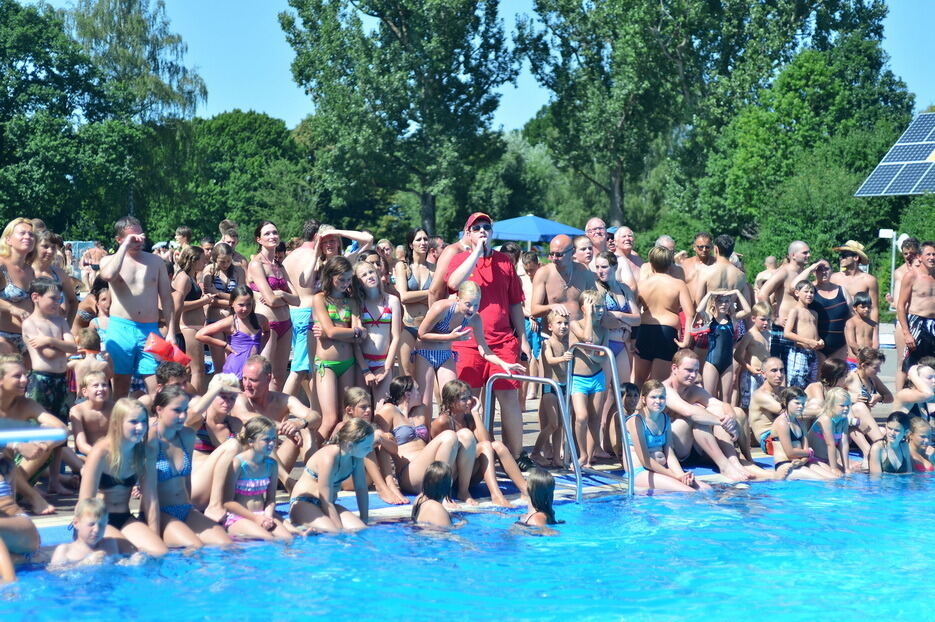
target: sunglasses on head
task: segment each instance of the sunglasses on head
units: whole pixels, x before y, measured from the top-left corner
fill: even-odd
[[[475,232],[482,231],[492,231],[492,225],[489,223],[485,223],[483,224],[475,224],[470,227],[470,231]]]

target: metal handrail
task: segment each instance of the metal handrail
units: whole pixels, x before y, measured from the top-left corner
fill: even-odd
[[[577,349],[582,350],[591,350],[604,352],[610,364],[614,396],[621,432],[621,451],[627,475],[628,496],[634,496],[634,483],[632,457],[629,449],[630,443],[629,435],[626,425],[626,417],[621,400],[621,391],[615,355],[609,347],[590,343],[578,342],[569,347],[565,352],[572,352]],[[566,386],[569,390],[565,395],[565,412],[571,412],[571,394],[570,390],[573,384],[573,374],[574,358],[568,362],[566,376]]]
[[[566,400],[559,384],[554,380],[548,378],[504,373],[497,373],[489,377],[485,385],[484,404],[484,418],[485,426],[492,434],[493,412],[493,385],[496,380],[504,379],[542,384],[551,386],[557,397],[563,426],[565,431],[565,439],[566,455],[571,455],[576,484],[576,502],[581,503],[583,498],[582,475],[581,467],[578,459],[577,450],[573,441],[573,431]]]

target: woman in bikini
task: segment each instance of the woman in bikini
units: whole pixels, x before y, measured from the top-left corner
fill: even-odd
[[[369,331],[361,326],[358,302],[348,294],[353,274],[349,260],[342,257],[333,257],[326,261],[321,271],[321,290],[313,297],[313,315],[315,323],[312,329],[316,342],[314,365],[318,376],[316,385],[322,416],[320,433],[325,439],[330,436],[338,420],[341,406],[341,397],[345,389],[355,383],[355,365],[362,365],[366,363],[359,346]]]
[[[806,433],[799,419],[804,412],[806,398],[803,390],[796,387],[786,387],[779,396],[782,410],[773,423],[771,431],[774,454],[774,466],[777,479],[802,480],[830,480],[836,477],[829,465],[821,463],[817,458],[814,451],[807,446]]]
[[[32,265],[36,252],[36,238],[31,221],[25,218],[16,218],[9,222],[0,238],[0,307],[0,348],[6,353],[26,355],[26,347],[22,337],[22,321],[28,318],[34,308],[28,291],[35,275]]]
[[[234,262],[234,251],[230,245],[220,242],[212,248],[210,255],[211,262],[204,270],[202,279],[204,292],[215,295],[214,301],[207,307],[206,318],[206,323],[210,324],[221,320],[231,315],[232,294],[238,286],[247,284],[245,273],[240,265]],[[225,349],[216,345],[209,346],[216,373],[223,367],[225,360]],[[221,339],[227,338],[226,333]]]
[[[369,501],[364,464],[364,459],[373,448],[374,440],[374,427],[369,423],[360,418],[350,420],[337,432],[327,444],[311,456],[292,492],[289,515],[293,525],[309,527],[319,532],[337,532],[345,530],[357,530],[365,528],[368,519]],[[343,506],[335,503],[341,483],[349,477],[353,478],[359,517]]]
[[[162,556],[169,550],[158,534],[161,532],[159,502],[157,497],[156,458],[155,451],[147,451],[148,414],[142,404],[134,399],[120,398],[113,407],[106,437],[95,443],[82,471],[79,500],[91,498],[102,494],[108,510],[108,524],[105,536],[119,539],[122,551],[130,550],[128,544],[150,555]],[[132,488],[139,483],[141,493],[141,508],[146,518],[145,523],[130,513],[129,502]]]
[[[179,347],[183,347],[186,353],[191,359],[191,383],[197,393],[203,393],[207,385],[204,363],[204,346],[196,337],[197,331],[205,326],[205,308],[214,301],[213,294],[205,293],[200,284],[200,275],[206,264],[205,252],[199,246],[188,246],[183,249],[178,258],[178,269],[172,280],[172,296],[181,337],[176,339]]]
[[[405,375],[393,379],[384,402],[375,413],[374,424],[384,433],[394,436],[397,450],[396,472],[401,490],[409,494],[420,494],[426,469],[433,461],[442,461],[455,468],[459,447],[458,438],[455,432],[447,430],[430,439],[429,432],[431,425],[431,409],[422,408],[413,378]],[[465,458],[468,468],[473,468],[473,446],[477,442],[470,438],[472,448],[469,456]],[[465,465],[459,460],[458,468]]]
[[[74,320],[78,304],[74,280],[62,268],[54,263],[63,244],[62,237],[48,230],[39,231],[36,237],[36,256],[33,262],[34,277],[47,277],[53,280],[62,290],[62,308],[63,316],[70,322]]]
[[[156,461],[157,495],[159,499],[161,536],[168,547],[199,548],[204,545],[219,545],[230,544],[231,540],[219,525],[194,508],[190,494],[193,450],[195,442],[195,432],[184,425],[189,415],[189,396],[179,385],[169,385],[156,394],[153,400],[153,420],[149,435],[151,444],[156,445]]]
[[[852,425],[850,436],[866,459],[871,444],[883,439],[883,433],[871,413],[872,409],[878,404],[889,404],[893,402],[893,395],[878,376],[885,357],[879,349],[865,347],[858,350],[858,367],[847,375],[845,386],[851,395],[852,403],[851,409]]]
[[[278,229],[275,224],[269,221],[262,221],[255,231],[255,237],[260,249],[250,262],[247,271],[248,285],[256,294],[256,312],[267,318],[270,330],[270,337],[263,349],[262,353],[272,364],[272,377],[271,388],[278,391],[284,386],[291,345],[291,321],[288,306],[298,306],[299,298],[293,293],[285,271],[282,266],[276,259],[276,254],[280,241]]]
[[[222,445],[235,437],[236,432],[242,428],[242,422],[231,415],[233,407],[240,392],[240,383],[236,375],[221,373],[214,376],[210,382],[205,395],[197,397],[192,401],[185,426],[194,431],[192,462],[191,495],[192,502],[199,510],[203,510],[209,506],[215,467],[222,453],[215,451]]]
[[[368,261],[357,262],[355,269],[354,287],[360,302],[361,324],[366,330],[366,335],[360,345],[364,361],[358,361],[360,372],[357,384],[369,388],[372,404],[376,404],[387,392],[400,344],[402,328],[402,309],[399,297],[384,292],[383,286],[376,269]]]
[[[869,471],[872,476],[877,476],[884,473],[897,474],[905,474],[912,473],[913,467],[909,448],[906,438],[911,426],[909,417],[906,413],[897,411],[890,414],[885,423],[885,435],[880,439],[874,442],[869,451]]]
[[[428,308],[428,289],[432,281],[435,265],[427,261],[429,246],[429,235],[424,229],[419,228],[410,231],[407,235],[407,261],[395,263],[395,284],[403,306],[403,331],[400,352],[400,361],[404,374],[416,377],[412,357],[413,350],[418,347],[418,328]]]

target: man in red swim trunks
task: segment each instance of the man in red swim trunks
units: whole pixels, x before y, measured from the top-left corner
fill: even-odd
[[[495,354],[508,363],[519,363],[521,348],[529,350],[525,343],[523,304],[524,298],[521,283],[510,257],[504,253],[492,250],[489,244],[492,232],[492,220],[488,215],[478,212],[470,215],[466,221],[462,243],[472,249],[460,252],[452,257],[444,275],[449,291],[456,291],[463,281],[474,281],[480,288],[482,296],[478,312],[483,322],[486,341]],[[534,466],[522,450],[522,414],[519,398],[519,382],[503,380],[494,383],[494,393],[500,406],[504,442],[523,469]],[[453,342],[453,350],[457,355],[457,377],[468,383],[477,394],[490,376],[501,371],[501,367],[488,363],[478,352],[476,341],[472,337],[462,341]]]

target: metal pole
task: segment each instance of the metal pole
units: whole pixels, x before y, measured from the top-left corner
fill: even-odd
[[[897,236],[895,231],[891,240],[891,263],[890,286],[890,297],[892,298],[894,295],[894,279],[896,259],[896,246]]]
[[[576,449],[573,443],[567,444],[572,435],[571,421],[565,402],[564,396],[558,383],[552,379],[522,375],[503,373],[498,373],[491,376],[485,384],[484,421],[485,426],[492,436],[493,414],[492,398],[493,386],[496,380],[506,379],[543,384],[551,386],[555,392],[559,405],[561,418],[565,433],[567,451],[566,456],[571,455],[576,484],[576,500],[579,504],[583,498],[582,473]]]

